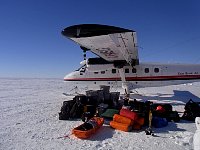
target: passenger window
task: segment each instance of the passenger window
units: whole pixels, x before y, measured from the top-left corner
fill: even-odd
[[[136,73],[137,72],[136,68],[133,68],[132,71],[132,73]]]
[[[125,70],[125,73],[129,73],[129,69],[127,67]]]
[[[154,68],[154,72],[157,73],[159,72],[159,68]]]
[[[94,72],[94,74],[98,74],[98,72]]]
[[[101,74],[105,74],[105,71],[101,71]]]
[[[116,69],[112,69],[112,72],[113,74],[116,73]]]
[[[145,68],[145,73],[149,73],[149,68]]]

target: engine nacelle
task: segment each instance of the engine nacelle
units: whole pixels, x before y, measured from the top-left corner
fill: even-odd
[[[87,65],[87,60],[84,60],[80,62],[80,66],[81,65],[84,66],[82,65]]]

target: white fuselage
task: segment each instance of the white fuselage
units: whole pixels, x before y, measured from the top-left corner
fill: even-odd
[[[148,87],[163,86],[180,84],[194,82],[199,80],[200,78],[200,65],[188,64],[166,64],[140,63],[140,64],[133,67],[129,66],[123,66],[126,81],[128,84],[129,89],[131,89],[143,87]],[[99,87],[99,85],[103,85],[116,86],[120,87],[122,84],[121,78],[118,69],[114,68],[114,65],[113,67],[109,64],[105,64],[101,65],[95,65],[87,66],[86,68],[86,65],[75,71],[69,74],[64,77],[64,80],[68,82],[72,82],[76,84],[80,84],[88,86],[88,88],[92,88]]]

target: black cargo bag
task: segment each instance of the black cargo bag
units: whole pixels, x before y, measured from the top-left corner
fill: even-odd
[[[77,95],[73,98],[74,101],[82,104],[83,105],[87,105],[87,100],[88,102],[87,97],[88,96],[81,94]]]
[[[165,110],[167,114],[168,113],[172,111],[172,105],[170,104],[164,104],[160,103],[162,104],[156,103],[154,103],[153,106],[153,110],[156,110],[158,106],[162,106]]]
[[[171,111],[167,117],[167,120],[170,121],[179,122],[180,121],[180,117],[177,111]]]
[[[78,97],[79,98],[75,97],[73,100],[65,101],[63,102],[63,106],[61,108],[61,112],[59,114],[59,120],[67,120],[77,118],[81,118],[81,116],[83,113],[83,106],[82,102],[86,101],[85,100],[85,98],[81,97],[82,98]]]
[[[191,99],[186,103],[185,108],[185,110],[183,115],[182,118],[183,120],[194,121],[196,117],[200,117],[200,105],[199,107],[200,102],[195,102]]]
[[[76,101],[74,105],[72,107],[69,113],[70,113],[70,118],[73,118],[71,119],[76,118],[81,118],[81,117],[83,113],[83,108],[84,110],[82,103],[81,105],[80,101]]]
[[[162,104],[155,103],[157,104],[153,104],[153,116],[164,118],[168,119],[166,120],[168,121],[172,121],[176,122],[180,121],[180,119],[179,115],[177,111],[173,111],[172,109],[172,105],[170,104],[164,104],[160,103]],[[160,105],[164,110],[162,111],[157,110],[157,109]]]
[[[59,120],[69,120],[70,116],[70,113],[71,109],[75,103],[77,101],[73,100],[68,100],[70,101],[64,101],[62,107],[61,108],[61,112],[59,114]]]

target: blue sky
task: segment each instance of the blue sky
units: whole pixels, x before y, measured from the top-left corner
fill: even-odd
[[[200,63],[200,1],[196,0],[128,0],[121,1],[113,0],[78,0],[45,0],[0,0],[0,77],[50,77],[63,78],[65,74],[70,72],[80,67],[79,62],[82,61],[82,52],[78,45],[67,39],[61,35],[61,31],[66,27],[77,24],[85,24],[90,23],[111,25],[131,29],[137,31],[140,61],[145,62],[153,62],[172,63],[176,62],[181,63]]]

